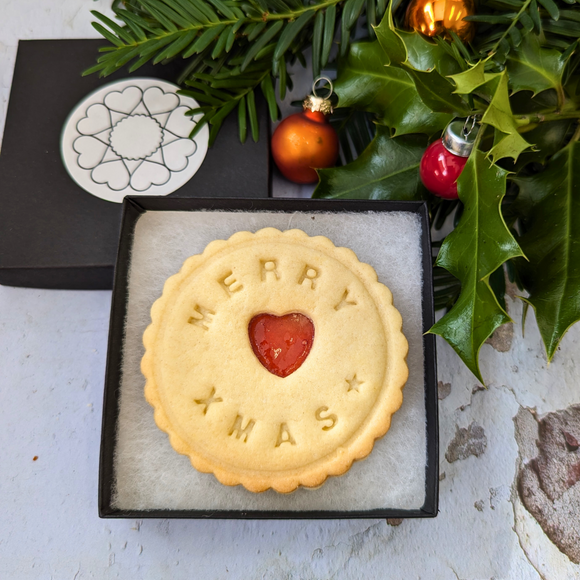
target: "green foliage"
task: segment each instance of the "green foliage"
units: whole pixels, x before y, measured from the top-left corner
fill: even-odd
[[[375,113],[378,122],[394,129],[397,136],[412,133],[421,133],[432,134],[443,129],[451,119],[450,114],[436,114],[424,104],[417,92],[413,81],[406,71],[398,68],[385,66],[386,54],[377,41],[353,44],[347,58],[341,63],[339,76],[334,86],[341,107],[360,109]]]
[[[525,300],[534,308],[541,335],[546,346],[548,360],[552,359],[559,343],[568,328],[580,318],[580,144],[574,140],[551,158],[543,172],[536,176],[514,178],[520,189],[519,199],[523,232],[519,241],[529,261],[518,260],[516,264],[523,284],[530,296]]]
[[[506,66],[509,74],[510,86],[513,92],[528,90],[536,94],[544,90],[555,89],[560,96],[563,92],[562,79],[566,61],[560,52],[554,49],[546,49],[541,47],[538,38],[534,35],[527,35],[519,47],[511,51],[506,60]]]
[[[421,200],[426,194],[419,177],[419,164],[427,143],[427,139],[419,135],[413,135],[391,138],[388,127],[379,126],[373,141],[355,161],[343,167],[319,170],[320,182],[312,197],[338,199],[344,198],[355,199],[395,200]]]
[[[482,87],[488,87],[491,98],[481,120],[482,124],[488,124],[495,128],[494,141],[493,146],[488,153],[495,161],[508,157],[513,158],[515,162],[520,154],[531,145],[519,134],[517,121],[513,115],[509,98],[508,76],[505,70],[500,74],[496,75]]]
[[[491,55],[494,62],[499,65],[506,63],[506,59],[530,37],[542,38],[542,46],[565,51],[576,39],[580,38],[580,20],[577,9],[573,1],[547,0],[483,0],[478,3],[478,13],[465,19],[479,24],[473,43],[474,52],[481,58]]]
[[[256,91],[261,92],[267,101],[272,121],[278,120],[278,109],[274,87],[277,80],[280,98],[284,98],[291,81],[285,69],[297,59],[303,60],[302,52],[312,44],[313,69],[316,75],[328,63],[334,39],[339,32],[341,54],[346,54],[355,25],[362,15],[369,12],[373,21],[383,16],[386,4],[381,0],[319,0],[303,2],[298,0],[164,0],[127,0],[113,4],[118,23],[95,11],[91,13],[101,22],[94,22],[92,26],[112,44],[104,49],[95,66],[86,70],[84,74],[96,73],[106,76],[128,64],[132,72],[151,60],[154,64],[176,58],[185,58],[184,71],[178,82],[189,86],[182,92],[197,100],[200,107],[190,114],[204,113],[196,128],[197,132],[206,123],[210,123],[210,144],[214,142],[226,116],[236,110],[238,114],[241,139],[245,139],[249,119],[253,140],[258,139],[255,104]]]
[[[458,300],[448,313],[432,327],[431,332],[440,335],[450,343],[473,373],[482,381],[478,360],[478,354],[482,344],[498,327],[511,320],[499,303],[489,284],[489,276],[509,259],[522,255],[520,248],[506,226],[501,213],[500,205],[505,193],[507,172],[496,165],[492,165],[483,152],[475,148],[458,180],[458,196],[465,207],[458,226],[446,239],[440,250],[436,264],[448,271],[461,281],[461,293]]]
[[[372,116],[368,113],[351,109],[337,109],[330,118],[330,122],[337,132],[339,137],[340,149],[340,157],[338,161],[339,165],[350,163],[355,160],[358,156],[371,142],[375,136],[376,126],[372,121]]]
[[[320,183],[314,194],[318,197],[366,197],[370,199],[408,199],[415,182],[396,184],[396,165],[408,175],[412,164],[401,161],[392,164],[393,151],[398,151],[402,137],[415,139],[415,132],[435,139],[451,118],[475,115],[481,131],[476,145],[458,181],[459,202],[428,198],[433,227],[438,230],[453,217],[454,230],[440,243],[432,244],[438,255],[434,269],[435,305],[447,312],[430,331],[446,338],[477,378],[483,381],[477,357],[482,344],[500,325],[511,321],[505,309],[504,267],[529,293],[528,303],[534,307],[549,359],[569,326],[580,318],[580,151],[578,126],[580,98],[577,41],[571,32],[580,26],[580,11],[570,4],[564,9],[559,0],[484,0],[474,21],[479,22],[476,37],[469,46],[459,40],[427,39],[417,33],[399,29],[403,17],[390,10],[376,30],[377,41],[353,44],[339,64],[336,88],[340,106],[373,113],[380,129],[374,141],[352,163],[340,168],[320,171]]]
[[[178,82],[201,106],[188,114],[202,114],[213,142],[227,114],[238,115],[240,140],[258,139],[256,96],[264,95],[272,120],[278,117],[276,94],[283,99],[291,82],[286,68],[297,60],[304,62],[303,52],[310,48],[315,76],[337,56],[338,77],[334,84],[339,106],[330,120],[339,132],[342,167],[321,170],[315,198],[427,199],[434,230],[454,228],[442,241],[432,243],[436,259],[433,282],[436,308],[446,312],[430,331],[445,337],[480,381],[478,354],[483,342],[501,325],[511,321],[505,309],[505,272],[529,294],[523,299],[534,308],[549,360],[568,328],[580,318],[580,55],[580,0],[479,0],[476,14],[468,18],[477,26],[473,40],[467,44],[450,31],[450,38],[428,38],[403,28],[406,3],[394,0],[387,9],[386,0],[122,0],[114,0],[115,22],[95,12],[95,27],[109,42],[90,72],[105,76],[125,65],[135,71],[146,62],[184,58],[184,70]],[[452,118],[474,116],[480,129],[477,142],[458,181],[459,200],[444,200],[427,195],[418,177],[418,165],[428,141],[437,138]],[[369,39],[352,43],[355,29],[362,31],[365,24]]]
[[[410,70],[428,72],[434,69],[446,77],[461,70],[461,63],[454,54],[445,49],[445,44],[435,43],[416,33],[395,29],[390,12],[383,20],[376,30],[377,39],[388,57],[388,64],[397,67],[406,67]]]

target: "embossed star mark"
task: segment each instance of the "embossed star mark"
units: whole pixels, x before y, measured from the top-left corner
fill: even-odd
[[[351,379],[346,379],[346,381],[349,386],[347,393],[348,392],[352,391],[350,390],[355,390],[359,393],[359,386],[360,386],[365,383],[364,382],[357,379],[356,372]]]

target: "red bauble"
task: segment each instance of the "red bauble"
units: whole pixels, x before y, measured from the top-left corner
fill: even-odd
[[[463,169],[466,163],[468,158],[456,155],[447,150],[443,144],[442,139],[438,139],[429,146],[422,157],[420,165],[420,176],[423,183],[430,192],[440,197],[447,199],[458,199],[457,184],[457,180]]]
[[[283,175],[288,179],[294,182],[303,184],[314,183],[318,181],[318,176],[314,168],[327,168],[335,165],[339,152],[339,141],[336,131],[329,123],[325,114],[320,111],[307,110],[291,115],[279,124],[272,137],[271,144],[272,155],[277,166]]]
[[[420,165],[420,176],[423,183],[430,192],[444,199],[458,199],[457,180],[464,168],[474,146],[477,133],[476,127],[477,119],[474,115],[464,121],[458,120],[453,121],[446,127],[441,138],[430,145],[423,155]]]

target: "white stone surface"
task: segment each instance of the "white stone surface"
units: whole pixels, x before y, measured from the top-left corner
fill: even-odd
[[[574,564],[552,544],[513,492],[519,458],[512,419],[522,406],[536,408],[539,415],[580,403],[580,373],[576,359],[580,348],[580,325],[571,328],[549,369],[531,312],[527,323],[525,341],[520,334],[521,304],[508,300],[511,314],[517,322],[511,351],[500,353],[487,344],[482,349],[482,372],[489,382],[489,391],[473,390],[477,383],[448,346],[438,340],[440,381],[451,384],[450,393],[440,404],[441,456],[440,514],[435,520],[407,520],[395,528],[382,520],[294,521],[100,520],[97,516],[97,477],[103,379],[105,362],[110,293],[32,290],[0,287],[0,579],[80,579],[146,578],[263,579],[378,578],[437,580],[565,580],[580,578],[580,566]],[[96,37],[90,26],[90,9],[105,10],[108,0],[0,0],[0,125],[3,121],[18,38],[65,38]],[[483,428],[487,442],[484,454],[449,463],[444,455],[458,428],[466,428],[473,422]]]

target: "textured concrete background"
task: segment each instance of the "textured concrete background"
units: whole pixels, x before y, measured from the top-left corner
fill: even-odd
[[[580,370],[576,359],[580,350],[580,326],[572,327],[549,369],[532,313],[528,316],[525,341],[521,333],[521,303],[508,298],[509,311],[517,324],[506,328],[482,348],[482,372],[488,379],[488,391],[482,388],[446,344],[439,340],[441,463],[440,515],[434,520],[290,521],[234,521],[100,520],[97,516],[97,477],[102,394],[110,300],[110,292],[47,291],[1,287],[0,296],[0,579],[166,578],[247,579],[374,578],[464,580],[564,580],[580,578],[580,389]],[[0,0],[0,126],[3,126],[18,38],[69,38],[96,37],[90,26],[90,8],[106,10],[109,0]],[[301,195],[300,191],[277,184],[278,193]],[[305,79],[297,93],[309,84]]]

